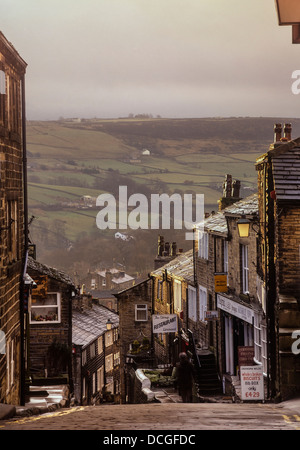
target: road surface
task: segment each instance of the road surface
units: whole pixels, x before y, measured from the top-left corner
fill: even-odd
[[[10,420],[0,421],[0,431],[11,430],[103,430],[107,431],[120,430],[128,430],[132,431],[143,430],[162,430],[185,430],[189,431],[204,430],[300,430],[300,417],[297,412],[272,404],[222,403],[164,404],[154,403],[139,405],[108,405],[76,407],[57,410],[51,413],[27,417],[15,417]]]

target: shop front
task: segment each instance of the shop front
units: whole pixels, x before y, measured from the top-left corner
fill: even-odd
[[[241,349],[246,348],[250,350],[253,348],[254,353],[254,338],[253,334],[254,314],[253,309],[223,295],[217,294],[217,308],[221,311],[220,315],[221,323],[221,329],[223,334],[222,345],[222,372],[231,375],[237,375],[239,370],[239,355]]]

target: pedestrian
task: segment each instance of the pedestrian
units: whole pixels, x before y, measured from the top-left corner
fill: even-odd
[[[194,377],[194,368],[188,357],[186,353],[183,352],[179,354],[179,363],[176,364],[176,375],[175,373],[176,384],[179,394],[182,398],[183,403],[188,403],[192,402],[192,397]]]

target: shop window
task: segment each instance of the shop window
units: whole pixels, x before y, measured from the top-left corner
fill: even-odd
[[[147,305],[145,304],[136,304],[135,307],[135,321],[146,321],[148,320]]]
[[[41,298],[37,297],[32,297],[30,315],[30,323],[46,324],[53,323],[60,323],[61,319],[60,316],[61,304],[61,300],[60,293],[48,293],[45,297]]]

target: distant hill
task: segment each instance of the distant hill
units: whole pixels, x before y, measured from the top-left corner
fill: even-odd
[[[63,120],[47,122],[31,121],[27,123],[28,172],[29,190],[29,214],[35,216],[30,228],[32,240],[37,243],[40,254],[51,259],[57,250],[74,248],[80,240],[100,236],[95,221],[97,210],[94,199],[102,192],[111,192],[116,195],[119,185],[128,185],[130,192],[143,193],[148,196],[152,193],[204,193],[206,211],[217,210],[217,201],[221,196],[224,177],[228,173],[241,181],[243,196],[256,190],[256,174],[254,165],[256,158],[266,151],[273,140],[273,131],[274,123],[292,123],[294,137],[300,136],[300,119],[258,118],[142,119],[123,118],[111,120],[95,119]],[[113,238],[113,233],[102,233],[101,237],[108,242]],[[86,203],[89,196],[91,203]]]

